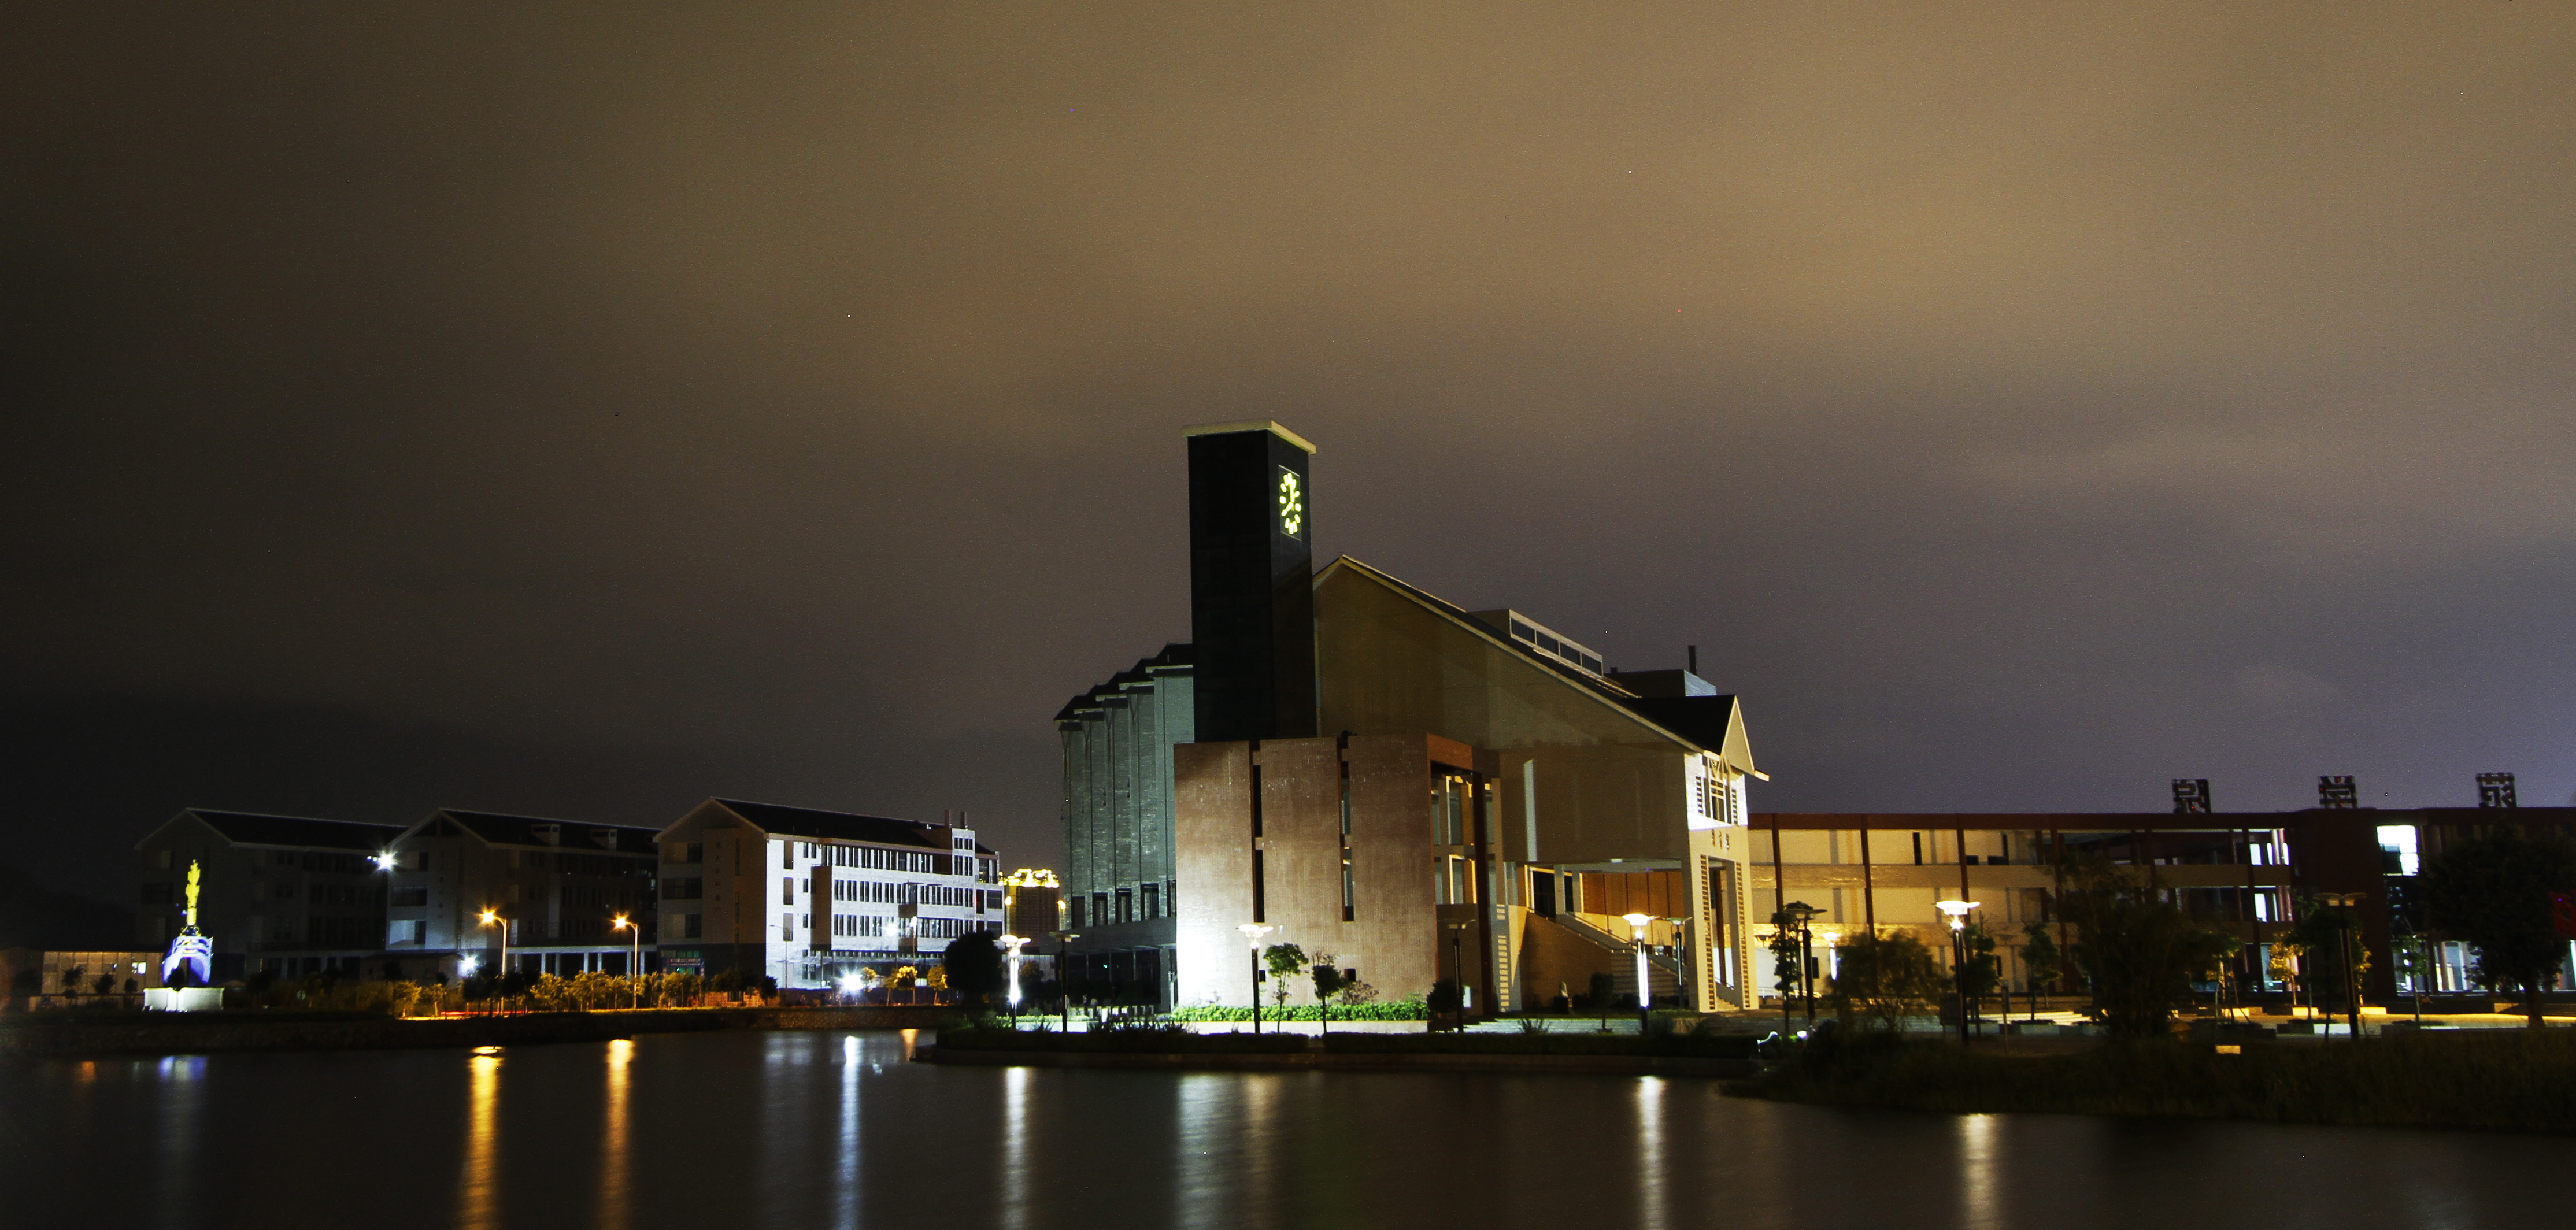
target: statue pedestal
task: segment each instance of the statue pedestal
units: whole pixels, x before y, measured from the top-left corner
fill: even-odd
[[[144,991],[144,1006],[147,1011],[220,1011],[223,1007],[223,989],[216,987],[188,987],[184,988],[151,988]]]

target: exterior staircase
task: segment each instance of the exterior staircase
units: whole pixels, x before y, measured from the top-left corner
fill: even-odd
[[[1637,991],[1633,942],[1598,926],[1573,913],[1562,912],[1551,918],[1532,915],[1529,925],[1555,925],[1617,957],[1613,964],[1614,994],[1634,996]],[[1648,955],[1649,1004],[1671,1006],[1678,1002],[1679,968],[1677,960],[1670,951],[1650,948]],[[1586,988],[1573,986],[1574,993],[1583,993]]]

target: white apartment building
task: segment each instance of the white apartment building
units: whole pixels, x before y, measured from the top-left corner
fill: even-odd
[[[1001,931],[1004,908],[997,855],[976,842],[972,827],[723,799],[710,799],[661,832],[659,937],[664,969],[713,975],[729,969],[775,978],[781,988],[825,988],[866,968],[884,976],[899,966],[935,962],[950,941],[977,930]]]

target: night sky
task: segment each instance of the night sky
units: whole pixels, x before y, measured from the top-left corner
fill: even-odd
[[[2576,792],[2576,383],[2576,8],[2531,2],[1135,5],[20,7],[0,33],[0,446],[8,462],[0,859],[124,901],[124,847],[185,804],[405,822],[438,804],[660,826],[711,793],[924,818],[968,807],[1012,865],[1055,859],[1055,711],[1067,697],[1187,631],[1182,425],[1274,417],[1314,440],[1317,558],[1347,552],[1471,608],[1513,605],[1641,670],[1683,660],[1743,697],[1767,810],[2163,809],[2171,776],[2210,777],[2222,809],[2305,806],[2319,773],[2355,773],[2366,805],[2471,804],[2478,770],[2518,771],[2527,805]]]

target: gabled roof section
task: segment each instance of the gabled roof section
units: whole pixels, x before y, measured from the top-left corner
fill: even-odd
[[[445,819],[490,845],[564,849],[579,852],[595,851],[631,855],[652,855],[659,828],[609,825],[442,807],[413,828],[412,832]]]
[[[404,831],[404,827],[358,822],[188,808],[175,817],[193,817],[235,844],[299,847],[377,853]]]
[[[1691,729],[1678,728],[1637,705],[1641,699],[1609,678],[1596,678],[1519,643],[1475,617],[1464,608],[1432,595],[1344,554],[1316,574],[1314,584],[1319,588],[1336,572],[1345,569],[1384,586],[1489,643],[1502,648],[1562,681],[1565,685],[1621,712],[1654,732],[1683,745],[1718,754],[1729,767],[1768,781],[1753,765],[1734,696],[1679,698],[1700,707],[1664,715],[1685,722]],[[1722,701],[1723,715],[1706,703]]]
[[[1662,728],[1681,734],[1703,749],[1717,753],[1726,764],[1745,773],[1761,776],[1753,767],[1737,697],[1730,694],[1677,697],[1638,697],[1621,700],[1621,704]]]
[[[789,836],[813,840],[861,843],[921,849],[945,854],[953,852],[944,827],[925,822],[718,798],[708,802],[773,836]]]

